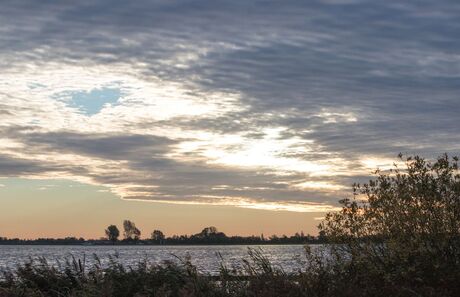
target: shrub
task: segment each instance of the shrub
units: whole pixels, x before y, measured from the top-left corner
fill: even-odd
[[[388,172],[376,172],[377,178],[363,185],[355,184],[353,199],[347,199],[340,201],[343,207],[340,212],[330,213],[319,227],[333,244],[332,250],[341,275],[346,277],[345,284],[354,291],[353,296],[382,296],[386,295],[417,296],[460,296],[460,176],[458,170],[458,157],[450,158],[445,154],[432,163],[418,156],[403,158],[399,155],[406,167],[402,169],[396,167]]]

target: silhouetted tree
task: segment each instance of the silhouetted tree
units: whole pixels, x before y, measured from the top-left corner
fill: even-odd
[[[151,239],[156,243],[161,244],[164,242],[165,238],[165,236],[162,231],[158,230],[154,230],[151,235]]]
[[[209,237],[214,235],[218,233],[217,228],[213,226],[209,227],[207,227],[202,230],[200,234],[204,237]]]
[[[319,232],[318,239],[320,242],[325,242],[327,238],[326,236],[326,232],[324,230],[320,230]]]
[[[127,240],[131,240],[136,241],[140,239],[141,231],[135,226],[134,222],[133,222],[129,220],[125,220],[123,223],[124,233],[124,238]]]
[[[194,241],[198,243],[221,244],[228,242],[229,238],[222,232],[219,232],[216,227],[212,226],[211,227],[207,227],[203,229],[200,233],[191,236],[192,241]]]
[[[105,231],[105,233],[108,239],[114,243],[117,241],[120,234],[119,229],[114,225],[109,225]]]

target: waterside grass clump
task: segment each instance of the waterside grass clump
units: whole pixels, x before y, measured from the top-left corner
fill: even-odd
[[[95,254],[95,263],[88,268],[84,260],[71,257],[63,264],[51,265],[45,258],[31,259],[24,264],[18,265],[16,269],[3,271],[0,280],[0,296],[132,296],[320,296],[308,294],[307,286],[304,286],[301,273],[287,273],[280,268],[273,266],[262,253],[262,249],[249,249],[250,260],[242,260],[241,269],[229,268],[221,263],[219,275],[212,275],[199,272],[196,266],[192,265],[190,257],[176,262],[166,261],[161,264],[151,264],[146,260],[139,261],[135,267],[126,267],[120,263],[116,255],[109,257],[109,263],[103,265]]]
[[[49,296],[54,297],[69,296],[163,296],[265,296],[269,297],[286,296],[309,296],[313,297],[352,296],[459,296],[460,287],[452,274],[453,281],[429,286],[421,280],[414,280],[415,285],[408,284],[404,281],[388,283],[387,279],[373,279],[374,273],[366,274],[359,265],[351,261],[349,256],[341,257],[328,247],[311,249],[307,245],[305,249],[306,263],[305,270],[289,273],[271,264],[260,249],[248,249],[249,260],[243,260],[240,268],[229,268],[221,263],[219,275],[212,275],[201,272],[191,262],[190,257],[176,262],[166,261],[161,264],[151,264],[146,260],[139,261],[135,267],[127,267],[120,263],[116,255],[109,257],[109,262],[103,265],[95,254],[95,263],[88,267],[83,259],[70,258],[64,263],[52,265],[44,258],[32,259],[12,270],[4,270],[0,279],[0,297],[39,296]]]

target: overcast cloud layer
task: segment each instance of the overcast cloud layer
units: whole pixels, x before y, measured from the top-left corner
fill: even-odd
[[[73,3],[60,1],[3,1],[0,18],[0,177],[63,178],[105,186],[124,199],[136,199],[177,203],[230,205],[271,210],[322,211],[333,209],[353,181],[363,181],[374,168],[390,165],[399,152],[433,157],[444,152],[456,154],[460,151],[458,132],[460,125],[460,3],[456,1],[382,1],[348,0],[301,1],[125,1],[90,0]]]

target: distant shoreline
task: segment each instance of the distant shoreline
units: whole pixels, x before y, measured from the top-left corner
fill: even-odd
[[[119,239],[121,231],[114,225],[109,225],[105,231],[106,237],[102,237],[98,239],[86,239],[82,237],[78,237],[71,236],[60,238],[48,238],[44,237],[32,239],[27,239],[0,237],[0,245],[75,245],[90,246],[94,245],[101,246],[113,246],[117,245],[124,246],[139,245],[164,246],[168,245],[172,246],[187,245],[278,245],[295,244],[299,245],[321,243],[326,243],[326,237],[321,233],[317,236],[313,236],[302,232],[298,232],[291,236],[284,235],[280,236],[274,235],[265,238],[263,234],[258,236],[254,235],[250,236],[237,236],[239,235],[228,236],[224,233],[219,231],[213,226],[204,228],[201,232],[190,235],[174,235],[167,237],[161,230],[154,230],[151,234],[151,238],[140,238],[141,232],[132,221],[125,220],[123,226],[123,239]]]
[[[67,244],[63,243],[54,243],[56,244],[50,243],[0,243],[0,246],[99,246],[105,246],[109,247],[122,246],[159,246],[163,247],[188,246],[262,246],[269,246],[292,245],[320,245],[325,243],[314,242],[316,243],[307,242],[305,243],[233,243],[219,243],[187,244],[105,244],[101,243],[95,244],[85,244],[71,243]]]

